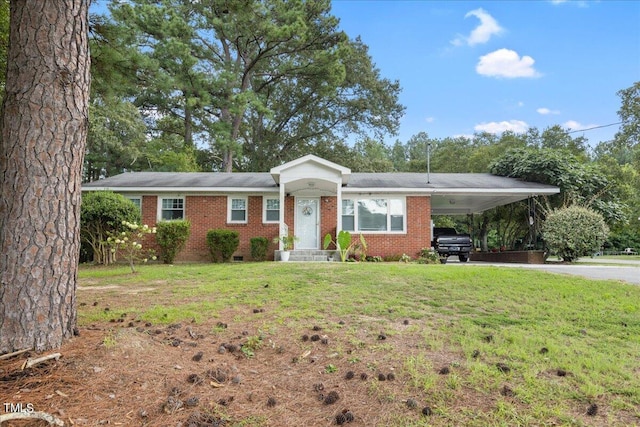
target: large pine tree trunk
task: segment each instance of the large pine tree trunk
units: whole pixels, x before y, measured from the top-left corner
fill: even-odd
[[[81,174],[88,123],[89,70],[88,33],[88,0],[12,0],[10,14],[10,39],[5,101],[2,110],[0,152],[0,354],[24,348],[41,350],[59,347],[64,339],[72,336],[76,323],[76,307],[75,300],[79,246],[79,220],[81,196]]]

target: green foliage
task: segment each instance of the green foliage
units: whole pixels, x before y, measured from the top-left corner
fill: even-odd
[[[440,263],[439,253],[432,248],[421,248],[417,262],[420,264],[436,264]]]
[[[295,243],[298,239],[296,236],[292,235],[284,235],[280,236],[273,239],[273,242],[277,244],[282,243],[282,250],[285,251],[289,251],[293,249]]]
[[[339,139],[342,134],[372,132],[377,136],[396,132],[404,109],[398,102],[400,83],[383,78],[369,55],[367,46],[359,39],[349,39],[339,27],[339,20],[331,14],[331,3],[327,0],[308,2],[283,2],[278,0],[217,3],[133,0],[126,2],[114,2],[109,6],[112,23],[103,18],[99,29],[109,43],[98,43],[102,59],[113,58],[118,64],[130,57],[136,71],[130,73],[139,89],[134,95],[136,105],[161,112],[163,117],[170,117],[176,126],[169,129],[159,125],[154,117],[148,118],[157,136],[180,135],[186,148],[199,139],[213,141],[211,152],[216,160],[215,169],[231,171],[234,166],[249,170],[265,170],[280,160],[298,157],[324,141]],[[115,79],[120,76],[103,67],[98,67],[100,74]]]
[[[635,147],[636,153],[640,147],[640,81],[636,81],[631,87],[621,90],[617,93],[620,97],[622,102],[621,108],[617,111],[622,123],[620,131],[616,134],[615,139],[617,143],[629,147]]]
[[[239,234],[237,231],[225,229],[214,229],[207,232],[206,238],[207,246],[209,247],[211,256],[213,262],[218,262],[220,259],[223,262],[229,262],[233,254],[237,249],[239,245]]]
[[[190,235],[191,227],[191,223],[187,220],[174,220],[170,221],[162,221],[157,224],[156,240],[160,248],[160,254],[162,261],[166,264],[172,264],[174,261],[178,253],[183,250]]]
[[[597,165],[583,163],[572,154],[564,150],[526,148],[510,150],[506,153],[491,166],[491,172],[497,175],[519,178],[524,180],[559,186],[561,191],[559,195],[548,198],[547,209],[576,204],[591,207],[601,213],[609,224],[624,220],[624,205],[619,198],[616,189],[602,172]]]
[[[146,127],[136,106],[129,102],[112,99],[98,102],[94,100],[90,105],[89,126],[83,170],[83,180],[87,182],[121,173],[127,169],[140,169],[138,161],[144,160],[142,154],[146,140]]]
[[[94,263],[109,265],[113,260],[107,244],[108,233],[115,233],[127,230],[122,222],[138,223],[140,219],[140,211],[136,205],[122,195],[107,191],[85,192],[82,199],[80,222],[81,228],[81,240],[92,247]]]
[[[366,259],[367,244],[361,233],[358,241],[354,241],[353,242],[351,232],[344,230],[339,231],[335,241],[334,241],[329,233],[325,235],[323,248],[327,250],[333,243],[340,254],[341,260],[342,262],[346,262],[350,255],[352,255],[359,251],[361,252],[361,258]]]
[[[128,263],[132,273],[136,273],[135,262],[147,262],[150,258],[155,260],[156,256],[152,250],[143,251],[143,241],[146,234],[156,234],[156,227],[151,228],[146,225],[140,225],[136,223],[131,223],[127,221],[122,221],[123,231],[119,232],[108,232],[107,245],[111,247],[111,252],[114,256],[115,261],[118,254],[122,254],[124,258]]]
[[[592,254],[600,249],[607,238],[609,230],[600,214],[590,209],[574,205],[566,208],[557,209],[549,213],[542,229],[542,235],[551,253],[555,254],[567,262],[575,261],[581,256]]]
[[[255,356],[255,352],[261,348],[263,344],[263,338],[261,335],[249,336],[246,341],[242,344],[241,349],[242,353],[248,358],[251,358]]]
[[[269,241],[266,237],[254,237],[250,239],[250,246],[251,256],[253,260],[258,261],[264,261],[266,258]]]

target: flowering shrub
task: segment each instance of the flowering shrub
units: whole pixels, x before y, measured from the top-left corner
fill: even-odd
[[[146,225],[140,225],[136,223],[131,223],[127,221],[122,221],[125,230],[118,233],[110,233],[106,243],[111,247],[111,251],[114,255],[114,259],[120,253],[128,262],[132,272],[135,273],[135,262],[146,262],[150,259],[156,260],[156,257],[152,249],[143,252],[142,240],[146,234],[156,234],[156,227],[151,228]]]
[[[417,261],[420,264],[434,264],[439,263],[440,259],[438,254],[433,247],[428,248],[422,248],[419,254]]]
[[[412,259],[411,256],[407,255],[408,254],[403,253],[399,260],[399,262],[407,263],[411,262]]]

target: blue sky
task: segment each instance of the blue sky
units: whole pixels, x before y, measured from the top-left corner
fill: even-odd
[[[403,90],[399,100],[407,108],[397,136],[387,138],[388,145],[397,139],[404,142],[422,130],[434,138],[472,134],[481,131],[496,133],[509,129],[519,133],[536,126],[540,131],[556,124],[575,131],[619,122],[617,112],[621,104],[617,92],[640,80],[640,1],[433,1],[333,0],[332,13],[340,19],[340,27],[351,37],[361,36],[383,77],[400,81]],[[619,125],[571,134],[586,137],[591,145],[612,139]]]
[[[397,139],[405,143],[411,136],[424,131],[434,138],[470,136],[475,132],[486,131],[498,134],[506,129],[524,133],[530,126],[541,130],[557,124],[576,132],[571,135],[586,137],[591,145],[612,139],[619,125],[590,130],[582,130],[619,122],[617,112],[621,104],[617,92],[640,80],[640,0],[565,1],[561,0],[511,1],[333,0],[332,13],[340,19],[340,27],[352,38],[361,36],[382,76],[401,83],[400,101],[406,108],[398,135],[388,137],[385,142],[390,145]],[[92,0],[92,12],[105,13],[108,0]]]

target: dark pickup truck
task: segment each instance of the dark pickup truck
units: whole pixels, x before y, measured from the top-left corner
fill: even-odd
[[[459,261],[462,262],[468,262],[470,252],[472,249],[472,242],[469,234],[458,234],[454,228],[435,227],[433,230],[433,238],[432,245],[439,255],[441,263],[446,263],[447,259],[450,255],[458,255]]]

